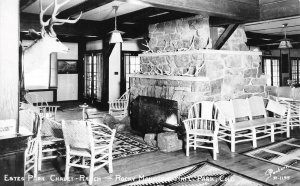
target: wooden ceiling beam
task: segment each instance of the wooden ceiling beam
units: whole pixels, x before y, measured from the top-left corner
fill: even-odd
[[[83,20],[79,20],[76,24],[66,24],[62,25],[54,26],[54,30],[58,35],[71,37],[72,36],[98,36],[97,39],[107,37],[108,33],[114,29],[114,24],[113,19],[108,21],[103,22]],[[141,37],[145,37],[148,33],[148,24],[137,24],[131,25],[119,24],[117,29],[124,31],[125,33],[122,37],[134,38]],[[28,31],[29,29],[33,29],[39,32],[41,28],[39,20],[39,14],[21,13],[20,28],[20,32]],[[45,16],[45,19],[50,18],[50,16]]]
[[[222,17],[230,18],[238,20],[257,20],[259,17],[259,11],[258,0],[253,0],[249,1],[243,0],[189,0],[179,0],[181,1],[175,0],[138,0],[140,1],[154,6],[160,8],[177,11],[181,12],[185,12],[197,14],[204,14]],[[128,1],[126,0],[122,0],[123,2]]]
[[[272,40],[276,40],[278,41],[284,37],[282,34],[278,35],[270,35],[258,33],[251,32],[248,31],[247,33],[246,31],[246,35],[248,39],[257,39],[264,40],[262,39],[268,40],[268,39]],[[286,37],[294,41],[300,41],[300,34],[295,34],[297,35],[290,35]]]
[[[228,25],[228,26],[220,36],[214,45],[213,48],[214,49],[218,50],[222,48],[222,47],[228,39],[236,29],[239,25],[240,24],[232,24]]]
[[[115,0],[88,0],[72,7],[61,12],[60,11],[59,17],[65,18],[80,14],[80,12],[85,13],[83,12],[87,12],[91,10],[99,7],[112,2]]]
[[[273,35],[258,33],[247,31],[246,34],[247,38],[252,38],[267,39],[278,40],[283,38],[283,35]]]
[[[21,11],[25,9],[31,5],[38,0],[20,0],[20,9]]]
[[[241,24],[245,23],[245,20],[238,20],[227,18],[220,17],[210,16],[209,19],[209,25],[212,27],[221,27],[226,26],[230,24],[234,24],[237,23]]]
[[[287,17],[296,16],[300,15],[300,1],[298,0],[261,0],[259,1],[260,13],[260,19],[261,21]]]
[[[99,22],[95,21],[79,20],[77,23],[73,24],[67,24],[55,26],[54,27],[55,32],[59,35],[78,36],[90,36],[88,35],[98,36],[99,30],[101,30],[101,27],[99,26]],[[37,31],[40,31],[41,27],[38,14],[22,13],[21,12],[20,21],[20,31],[22,32],[30,30],[28,29],[33,29]],[[50,16],[45,16],[44,15],[45,19],[50,18]]]
[[[278,43],[274,44],[264,45],[259,47],[261,51],[262,50],[274,50],[278,49],[279,43],[277,44]],[[300,49],[300,43],[292,43],[293,47],[293,49]],[[282,50],[286,50],[288,49],[284,49]]]
[[[247,41],[247,45],[250,46],[261,46],[273,44],[278,44],[279,46],[279,40],[269,40],[253,39],[248,39]]]
[[[194,15],[196,15],[195,14],[183,12],[178,12],[170,10],[163,9],[154,7],[150,7],[146,8],[129,13],[118,16],[118,21],[119,23],[126,22],[130,22],[144,24],[152,24],[181,18],[190,17]],[[168,12],[168,13],[161,16],[149,17],[149,16],[157,14],[164,13],[164,12]]]

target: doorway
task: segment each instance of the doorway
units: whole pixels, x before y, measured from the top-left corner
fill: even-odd
[[[90,52],[85,54],[84,57],[84,77],[83,75],[84,81],[84,89],[83,94],[85,101],[97,107],[101,107],[101,104],[103,101],[103,56],[102,51],[98,51],[94,52]]]

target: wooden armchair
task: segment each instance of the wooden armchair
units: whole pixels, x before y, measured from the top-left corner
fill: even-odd
[[[58,122],[48,118],[44,117],[42,121],[41,132],[41,136],[39,142],[39,161],[38,165],[39,165],[38,169],[41,170],[43,160],[50,159],[54,159],[60,156],[64,155],[65,147],[61,123]]]
[[[109,114],[117,118],[123,118],[127,116],[128,114],[129,95],[129,90],[128,90],[118,99],[111,101],[107,102],[109,103]]]
[[[198,147],[200,148],[213,149],[213,159],[216,160],[217,158],[217,153],[219,152],[218,147],[218,138],[219,124],[217,120],[216,121],[216,116],[217,112],[213,102],[204,101],[193,104],[189,111],[188,115],[189,119],[183,121],[186,131],[186,156],[189,156],[189,148],[193,146],[194,150]],[[213,144],[210,146],[205,144]]]
[[[300,88],[293,88],[294,90],[294,94],[293,99],[285,99],[281,97],[277,97],[277,101],[282,104],[286,105],[288,108],[288,112],[287,119],[288,117],[289,126],[291,127],[292,131],[294,127],[299,126],[300,128]]]
[[[24,95],[25,100],[30,104],[38,108],[39,108],[40,112],[43,117],[46,117],[54,120],[56,119],[56,115],[57,109],[59,106],[52,106],[47,103],[44,98],[37,94],[33,93],[28,93]]]
[[[93,130],[90,122],[80,120],[62,120],[62,126],[66,148],[66,159],[65,178],[68,179],[69,175],[69,171],[70,167],[90,168],[88,184],[91,185],[93,184],[93,176],[95,171],[107,165],[108,165],[108,172],[112,173],[113,169],[112,164],[112,154],[113,142],[115,134],[115,129],[111,129],[105,125],[99,124]]]
[[[276,125],[274,125],[274,134],[278,134],[286,133],[286,137],[289,138],[290,136],[290,111],[287,105],[286,105],[282,103],[271,100],[268,100],[268,104],[266,108],[266,110],[272,113],[273,113],[273,118],[277,120]]]

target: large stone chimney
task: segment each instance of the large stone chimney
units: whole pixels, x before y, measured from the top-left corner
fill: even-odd
[[[245,44],[246,38],[243,27],[239,27],[233,34],[225,44],[221,50],[212,50],[212,40],[210,34],[209,22],[208,17],[198,16],[194,17],[170,21],[149,26],[149,50],[140,56],[141,62],[141,74],[130,75],[130,86],[133,100],[140,95],[174,100],[178,102],[180,115],[185,118],[189,108],[193,103],[204,100],[210,100],[214,101],[235,98],[243,98],[255,95],[263,95],[266,82],[266,78],[259,73],[259,68],[261,60],[261,52],[257,52],[249,51]],[[220,35],[224,29],[218,27],[217,34]]]

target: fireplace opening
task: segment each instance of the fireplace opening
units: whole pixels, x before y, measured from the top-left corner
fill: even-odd
[[[132,102],[131,109],[131,125],[132,129],[137,130],[143,137],[147,133],[159,133],[171,130],[177,130],[180,125],[180,121],[178,111],[178,105],[177,101],[159,98],[150,97],[144,96],[139,96]]]

